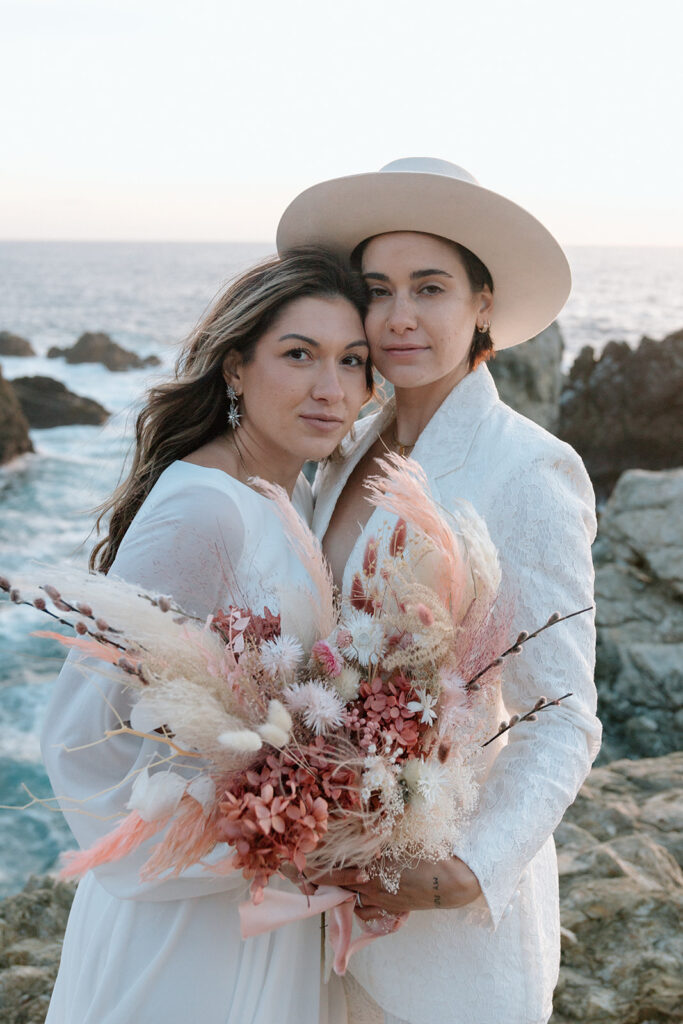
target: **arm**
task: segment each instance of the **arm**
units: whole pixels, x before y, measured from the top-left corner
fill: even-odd
[[[601,730],[596,715],[596,693],[593,680],[595,632],[592,611],[557,625],[529,643],[503,670],[503,698],[509,714],[526,712],[541,694],[551,699],[571,691],[573,696],[532,723],[521,723],[509,732],[509,741],[500,751],[481,790],[479,809],[465,838],[454,851],[477,876],[495,927],[516,889],[522,871],[554,831],[585,778],[599,749]],[[596,533],[592,487],[579,457],[566,448],[560,459],[543,458],[508,482],[504,529],[496,538],[507,579],[505,598],[512,596],[514,611],[511,635],[538,627],[555,610],[565,613],[593,605],[593,568],[590,547]]]
[[[41,741],[45,763],[56,796],[65,798],[62,808],[79,845],[86,848],[113,829],[124,813],[136,771],[166,752],[165,745],[123,734],[99,743],[106,731],[129,719],[133,694],[120,683],[122,676],[118,669],[103,670],[100,662],[71,655],[56,682]],[[242,518],[236,505],[225,493],[209,487],[194,487],[170,496],[164,503],[145,505],[125,536],[111,572],[154,594],[171,594],[186,611],[203,617],[230,601],[229,582],[231,568],[237,565],[245,542]],[[149,900],[177,899],[244,887],[242,876],[210,876],[200,865],[183,873],[179,878],[140,884],[139,872],[158,836],[119,862],[96,869],[97,880],[116,897]]]

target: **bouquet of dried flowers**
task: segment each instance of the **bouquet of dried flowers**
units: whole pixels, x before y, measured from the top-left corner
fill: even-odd
[[[517,718],[494,725],[503,660],[561,617],[555,614],[533,634],[522,633],[504,651],[505,614],[493,615],[500,583],[498,556],[480,517],[465,502],[448,514],[431,499],[426,479],[417,463],[390,456],[370,485],[370,501],[398,517],[393,527],[367,539],[361,569],[354,577],[348,593],[337,596],[320,545],[293,510],[283,490],[259,480],[255,485],[275,503],[290,541],[309,572],[315,594],[307,609],[314,617],[316,640],[308,650],[293,630],[283,630],[281,613],[231,606],[202,621],[187,615],[170,597],[149,595],[122,581],[62,572],[58,585],[0,581],[14,603],[28,603],[73,628],[75,635],[44,634],[122,670],[136,697],[129,720],[116,729],[165,744],[171,755],[136,775],[124,820],[91,849],[66,854],[65,875],[79,875],[98,864],[118,860],[154,835],[159,838],[143,868],[144,879],[176,874],[202,861],[220,844],[227,843],[225,859],[211,864],[212,872],[240,870],[250,882],[253,904],[262,902],[269,879],[290,864],[304,877],[351,865],[379,876],[388,889],[397,891],[402,868],[420,859],[437,860],[448,855],[477,802],[477,759],[481,747],[516,724]],[[540,697],[525,719],[554,704]],[[295,623],[305,612],[300,609],[287,620]],[[173,757],[182,761],[182,770],[174,770]]]

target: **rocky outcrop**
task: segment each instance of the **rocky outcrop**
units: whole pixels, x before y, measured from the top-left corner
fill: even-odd
[[[683,469],[658,472],[633,470],[623,474],[603,511],[593,554],[596,568],[596,603],[598,635],[596,677],[599,695],[599,712],[605,728],[604,761],[622,756],[649,757],[680,749],[683,727]]]
[[[20,336],[7,331],[0,331],[0,355],[25,357],[30,356],[35,356],[36,354],[30,342],[26,339]]]
[[[160,365],[159,357],[152,355],[143,359],[135,353],[125,349],[112,340],[108,334],[101,332],[92,333],[88,332],[80,336],[76,343],[70,348],[63,348],[53,347],[48,350],[48,358],[64,357],[68,363],[101,363],[110,370],[116,372],[153,366]]]
[[[100,425],[110,416],[106,409],[93,399],[80,396],[68,390],[64,384],[49,377],[36,376],[19,378],[12,380],[12,386],[30,426],[36,428],[47,428],[65,425],[84,424]]]
[[[0,905],[0,1020],[5,1024],[43,1024],[59,965],[63,935],[75,889],[74,885],[56,881],[49,877],[31,878],[22,892],[8,898]]]
[[[583,458],[599,498],[607,497],[623,471],[631,468],[662,469],[677,467],[683,464],[683,329],[658,342],[644,337],[635,351],[625,343],[609,342],[597,360],[591,347],[583,348],[573,366],[561,397],[559,436],[573,446]]]
[[[0,369],[0,464],[6,463],[20,454],[33,451],[33,447],[28,434],[29,426],[10,383],[5,380]]]
[[[502,351],[488,364],[502,400],[516,410],[552,432],[556,432],[559,420],[559,405],[562,386],[562,373],[561,364],[564,345],[558,323],[553,323],[539,335],[522,345]]]
[[[673,1024],[683,1019],[683,871],[683,752],[664,757],[637,761],[621,760],[593,771],[556,833],[560,879],[562,935],[562,963],[551,1024]]]

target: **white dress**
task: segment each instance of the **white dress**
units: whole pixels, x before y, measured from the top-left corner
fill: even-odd
[[[326,995],[321,1002],[320,923],[318,917],[242,942],[237,905],[249,895],[243,876],[216,877],[198,867],[175,879],[141,884],[138,871],[146,856],[145,847],[121,861],[89,873],[79,884],[65,935],[61,964],[46,1024],[301,1024],[316,1024],[327,1019]],[[111,572],[156,594],[170,594],[189,612],[204,616],[233,602],[259,612],[266,606],[278,611],[278,588],[284,584],[311,585],[289,547],[271,502],[221,471],[177,461],[162,474],[124,537]],[[129,798],[133,772],[158,752],[161,745],[126,735],[72,753],[64,750],[95,742],[118,723],[114,707],[124,721],[130,717],[130,696],[116,681],[79,670],[79,658],[71,655],[57,680],[42,737],[43,756],[56,795],[84,801],[80,812],[64,810],[80,846],[86,847],[112,828]],[[230,594],[220,564],[229,566],[241,592]],[[301,477],[294,496],[305,501],[307,485]]]
[[[558,975],[560,946],[558,875],[552,832],[579,789],[599,748],[601,729],[595,715],[593,614],[588,613],[557,625],[529,643],[504,669],[500,719],[530,710],[540,694],[552,699],[572,691],[572,698],[540,715],[536,723],[522,723],[482,752],[480,805],[455,852],[475,872],[484,894],[466,908],[415,912],[401,930],[372,944],[350,961],[349,971],[384,1012],[386,1021],[424,1024],[545,1024],[552,1011],[552,994]],[[456,386],[423,429],[411,456],[424,468],[434,498],[446,509],[466,498],[484,518],[501,557],[503,606],[512,611],[508,637],[540,627],[554,610],[567,613],[593,605],[591,544],[596,532],[592,486],[578,455],[567,445],[501,403],[488,367],[481,365]],[[395,414],[391,403],[379,413],[356,424],[356,440],[347,444],[345,461],[329,461],[316,477],[313,528],[323,538],[337,500],[352,470]],[[354,573],[360,571],[367,537],[379,534],[385,520],[392,529],[396,518],[376,509],[352,549],[343,579],[347,593]]]

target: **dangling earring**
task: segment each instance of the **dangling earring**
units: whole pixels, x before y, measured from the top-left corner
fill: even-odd
[[[235,430],[239,427],[241,416],[238,403],[239,397],[231,385],[227,383],[226,388],[226,393],[228,401],[227,419],[230,427]]]
[[[477,324],[476,328],[478,333],[484,334],[489,332],[491,326],[489,321],[485,321],[482,325]]]

